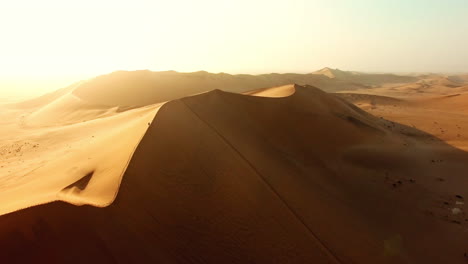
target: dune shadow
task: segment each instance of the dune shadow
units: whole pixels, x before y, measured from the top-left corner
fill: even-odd
[[[62,189],[62,191],[66,191],[75,188],[79,189],[81,191],[85,190],[94,174],[94,171],[91,171],[81,178],[73,183]]]

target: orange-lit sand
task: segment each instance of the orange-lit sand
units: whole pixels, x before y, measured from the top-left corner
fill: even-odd
[[[102,207],[110,204],[114,199],[123,174],[138,142],[144,134],[159,107],[155,105],[120,113],[114,108],[91,105],[68,92],[46,104],[27,109],[20,108],[16,105],[3,107],[0,136],[0,200],[0,215],[34,205],[60,200],[76,204],[90,204]],[[72,184],[89,174],[93,174],[92,180],[83,187]]]
[[[80,85],[45,99],[32,108],[22,105],[4,105],[1,110],[1,188],[0,259],[7,263],[81,263],[86,262],[109,263],[467,263],[468,217],[465,200],[468,196],[468,111],[466,94],[450,95],[445,94],[451,87],[436,88],[418,98],[409,84],[398,90],[398,98],[389,97],[384,91],[388,88],[383,81],[370,76],[366,84],[380,86],[368,89],[375,95],[344,93],[333,95],[310,86],[287,85],[269,89],[257,87],[243,95],[216,90],[160,104],[146,105],[150,97],[155,104],[167,99],[148,88],[140,90],[141,101],[127,90],[99,104],[101,95],[91,96],[76,92]],[[330,69],[312,75],[323,75],[331,82],[344,82],[358,73],[340,73]],[[70,203],[56,202],[6,214],[16,209],[61,199]],[[200,87],[185,87],[185,92],[192,94],[203,92]]]

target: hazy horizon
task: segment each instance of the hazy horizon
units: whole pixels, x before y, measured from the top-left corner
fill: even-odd
[[[116,70],[111,72],[107,72],[91,76],[80,75],[74,76],[45,77],[21,78],[0,79],[0,103],[6,99],[20,100],[39,96],[71,85],[80,81],[84,81],[92,79],[98,76],[120,71],[151,71],[156,72],[173,71],[181,73],[192,73],[206,70],[188,71],[165,70],[137,69],[135,70]],[[464,72],[400,72],[378,71],[357,71],[350,69],[342,69],[326,66],[307,72],[294,72],[290,71],[278,72],[262,72],[254,73],[244,72],[232,73],[223,71],[215,72],[205,71],[214,74],[224,73],[233,75],[240,74],[258,75],[275,73],[278,74],[285,74],[289,73],[298,74],[308,74],[322,69],[327,68],[350,72],[356,72],[372,74],[385,74],[408,75],[441,74],[449,75],[452,74],[468,74],[468,71]]]
[[[41,1],[21,0],[0,2],[0,25],[2,40],[0,44],[0,94],[11,93],[39,94],[66,86],[74,82],[118,70],[131,70],[148,69],[154,71],[174,70],[182,72],[198,71],[257,74],[274,72],[281,73],[289,72],[308,73],[327,66],[351,71],[404,73],[409,72],[468,72],[468,36],[464,33],[468,31],[468,5],[462,0],[397,1],[385,0],[377,1],[363,0],[307,1],[303,0],[287,1],[224,1],[204,0],[195,2],[182,0],[169,2],[140,0],[132,1],[67,1],[49,0]]]

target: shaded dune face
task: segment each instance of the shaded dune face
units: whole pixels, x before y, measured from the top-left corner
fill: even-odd
[[[444,218],[445,208],[439,206],[445,195],[455,196],[438,190],[433,179],[441,175],[457,185],[464,186],[468,184],[461,168],[468,160],[468,155],[418,130],[375,117],[337,97],[311,87],[296,86],[295,94],[282,98],[266,98],[226,93],[218,90],[169,102],[162,106],[138,147],[125,173],[116,200],[107,208],[79,207],[59,202],[38,206],[0,217],[0,259],[6,262],[73,263],[93,262],[102,263],[464,263],[463,255],[468,237],[465,223],[453,224],[461,219]],[[450,157],[450,162],[430,167],[430,160],[439,156]],[[73,184],[74,188],[85,188],[88,178],[84,177]],[[458,195],[467,197],[468,193],[461,186]]]

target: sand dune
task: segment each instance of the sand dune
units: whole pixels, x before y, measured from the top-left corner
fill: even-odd
[[[6,262],[82,263],[91,260],[103,263],[139,263],[144,262],[183,263],[465,263],[468,222],[463,197],[468,197],[466,170],[468,155],[454,142],[441,140],[426,132],[434,132],[422,125],[423,120],[414,127],[410,123],[421,118],[423,111],[429,117],[432,103],[416,102],[385,97],[332,95],[310,86],[305,87],[296,85],[250,92],[252,96],[229,93],[218,90],[172,101],[162,106],[136,150],[124,175],[116,200],[108,207],[77,206],[58,202],[34,207],[0,217],[0,259]],[[99,202],[98,206],[107,204],[116,189],[120,174],[110,170],[131,154],[130,148],[146,130],[148,120],[156,113],[157,105],[102,117],[100,112],[90,121],[60,127],[60,132],[43,128],[48,140],[61,133],[84,150],[70,156],[58,155],[57,164],[67,164],[85,158],[90,152],[99,156],[94,163],[60,180],[46,191],[49,201],[54,196],[75,204]],[[463,100],[456,97],[440,98],[439,110],[457,101],[461,106],[447,118],[464,118]],[[45,192],[27,187],[29,180],[19,186],[25,191],[0,199],[6,201]],[[90,97],[83,89],[73,95],[91,105],[101,97]],[[109,104],[139,105],[146,103],[138,98],[123,102],[123,97]],[[82,140],[93,136],[96,131],[100,132],[98,143],[90,147],[84,145]],[[344,98],[361,102],[372,115],[347,102]],[[54,180],[52,178],[33,181],[36,186]],[[51,105],[35,114],[53,111]],[[120,160],[108,159],[122,153]]]
[[[24,122],[25,126],[31,127],[36,126],[56,126],[72,124],[89,121],[95,119],[111,116],[121,112],[119,105],[114,107],[101,105],[92,104],[76,96],[71,92],[69,92],[49,103],[32,111],[25,119]]]
[[[313,73],[314,74],[326,76],[331,79],[335,79],[352,83],[358,83],[362,85],[371,86],[380,86],[384,84],[387,84],[400,83],[398,84],[415,82],[421,79],[417,76],[408,76],[392,74],[380,74],[364,73],[358,72],[344,71],[337,69],[333,69],[326,67]]]
[[[97,206],[106,206],[114,200],[122,176],[137,145],[160,106],[156,105],[119,113],[113,108],[96,107],[72,95],[72,90],[56,92],[54,98],[44,97],[33,101],[35,107],[26,111],[17,109],[17,105],[6,106],[3,112],[5,117],[0,134],[0,202],[0,215],[35,205],[60,200],[76,204],[91,204]],[[80,187],[80,179],[93,174],[92,180],[85,181],[85,188]]]
[[[98,77],[82,84],[76,89],[73,92],[76,96],[94,104],[102,104],[112,106],[122,106],[137,107],[145,105],[168,101],[195,94],[217,89],[231,92],[240,93],[261,89],[287,85],[294,83],[303,84],[314,85],[324,90],[329,91],[350,90],[368,88],[367,86],[359,83],[351,83],[345,80],[333,79],[324,76],[313,74],[274,74],[252,75],[243,74],[237,75],[232,75],[223,73],[215,74],[206,72],[182,73],[172,71],[164,72],[138,71],[121,71]]]
[[[463,84],[468,84],[468,74],[459,74],[457,75],[452,75],[448,76],[448,80],[449,79],[455,82]]]
[[[442,96],[423,101],[422,103],[425,104],[430,105],[431,108],[439,109],[448,111],[453,112],[457,112],[465,114],[468,113],[468,93],[464,93],[460,94],[451,94],[446,96]]]
[[[356,102],[358,106],[371,113],[377,116],[381,116],[385,118],[411,126],[415,127],[432,135],[444,141],[453,146],[468,151],[468,134],[467,130],[468,126],[468,106],[467,108],[468,93],[452,94],[443,96],[435,94],[423,97],[405,96],[405,99],[392,99],[393,103],[367,104],[364,102]],[[370,98],[374,98],[377,96],[369,95],[364,95]],[[351,95],[339,95],[348,97]],[[375,98],[370,101],[377,101]],[[409,90],[408,93],[413,93]]]
[[[55,91],[44,95],[39,97],[24,101],[13,104],[11,107],[18,108],[25,108],[27,109],[41,107],[53,102],[64,95],[69,93],[74,90],[84,82],[81,81],[64,88]]]
[[[274,74],[250,75],[244,74],[234,75],[223,73],[214,74],[202,71],[190,73],[181,73],[173,71],[158,72],[144,71],[121,71],[97,77],[88,81],[78,83],[72,87],[64,90],[72,89],[73,95],[93,105],[110,106],[117,106],[123,110],[172,100],[187,96],[218,89],[230,92],[243,93],[261,89],[266,89],[295,83],[301,85],[312,85],[328,92],[351,91],[374,94],[391,95],[397,96],[401,89],[407,93],[408,89],[414,90],[414,94],[418,95],[428,87],[433,89],[427,92],[440,92],[437,94],[445,94],[438,90],[450,88],[449,93],[458,93],[468,90],[465,84],[451,80],[456,78],[461,79],[463,75],[457,76],[432,75],[408,76],[389,74],[373,74],[345,71],[337,69],[326,68],[309,74]],[[50,98],[54,99],[64,91],[58,91],[40,98],[21,105],[35,105],[41,102],[51,102]]]
[[[262,89],[245,92],[244,94],[253,96],[266,97],[270,97],[274,98],[279,97],[287,97],[293,95],[295,92],[295,85],[291,84],[289,85],[288,85],[277,87]]]
[[[391,106],[404,104],[407,101],[387,96],[372,95],[366,94],[344,93],[336,93],[335,95],[344,99],[347,101],[352,103],[364,109],[373,108],[377,107],[378,104],[380,106],[385,105],[393,105]]]
[[[416,98],[429,97],[433,97],[439,95],[449,95],[468,92],[468,83],[454,81],[449,77],[442,75],[437,75],[426,75],[418,76],[418,80],[414,82],[402,83],[387,83],[368,89],[363,89],[343,90],[337,92],[351,93],[374,94],[374,95],[389,96],[401,98],[405,98],[412,97]]]

